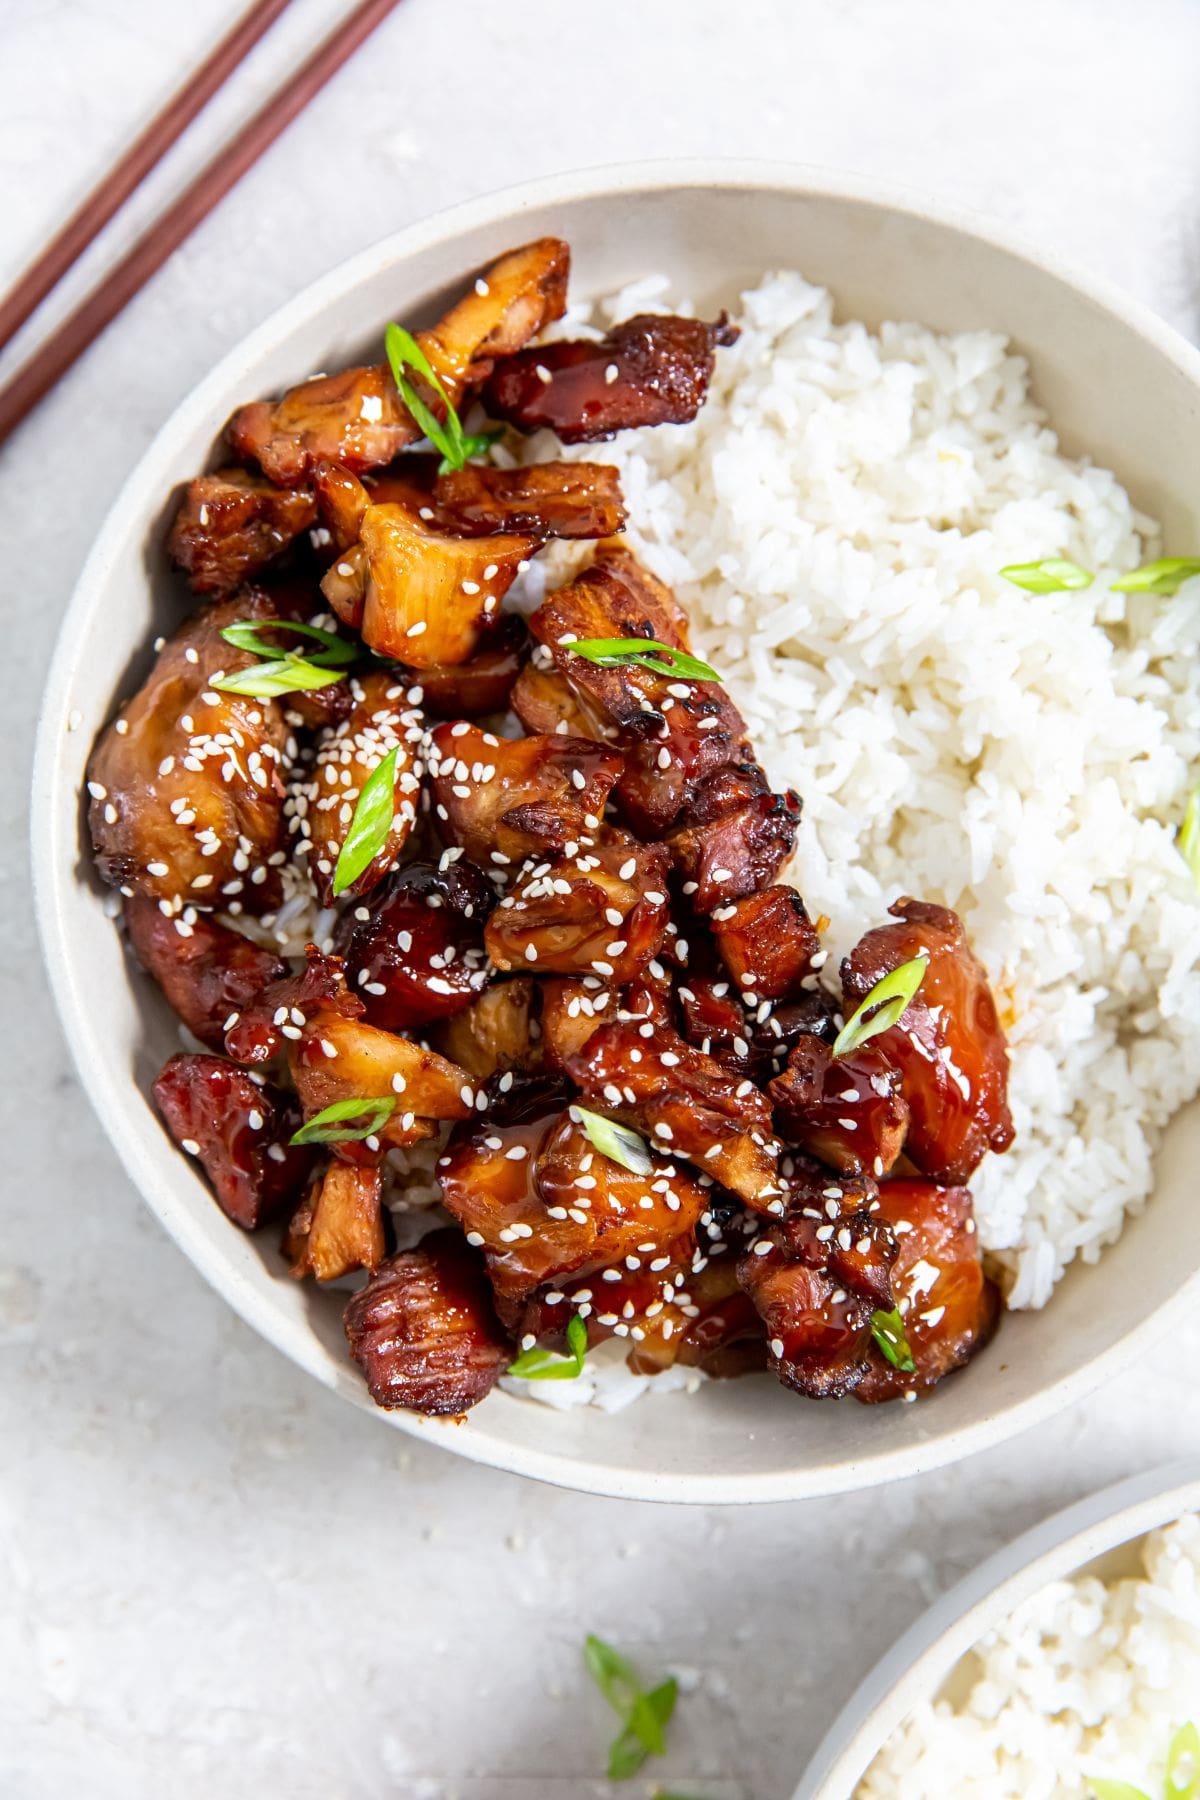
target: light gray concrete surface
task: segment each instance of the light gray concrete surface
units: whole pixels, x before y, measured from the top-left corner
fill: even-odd
[[[589,1628],[687,1677],[663,1782],[710,1800],[783,1800],[844,1693],[930,1598],[991,1548],[1054,1506],[1110,1479],[1196,1446],[1199,1321],[1090,1403],[995,1454],[891,1490],[801,1507],[685,1511],[586,1499],[479,1470],[402,1440],[343,1408],[254,1337],[203,1284],[144,1211],[81,1096],[39,969],[24,855],[28,758],[40,684],[62,608],[103,513],[156,427],[219,355],[295,288],[383,233],[442,205],[537,173],[615,159],[714,152],[796,159],[884,174],[974,206],[1107,271],[1193,337],[1200,321],[1199,7],[1186,0],[681,0],[405,1],[373,41],[97,344],[3,454],[5,760],[5,1215],[0,1244],[0,1793],[5,1799],[336,1800],[552,1800],[611,1792],[600,1778],[611,1722],[580,1671],[579,1642]],[[6,281],[238,9],[233,0],[0,0],[2,268]],[[134,209],[143,217],[343,10],[332,0],[296,0],[287,17]],[[127,218],[92,260],[93,270],[129,233]]]

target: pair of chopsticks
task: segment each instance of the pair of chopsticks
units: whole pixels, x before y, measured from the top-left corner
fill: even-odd
[[[363,0],[221,149],[0,391],[0,443],[5,440],[20,422],[361,45],[399,0]],[[16,333],[282,13],[290,0],[257,0],[142,133],[0,303],[0,348]]]

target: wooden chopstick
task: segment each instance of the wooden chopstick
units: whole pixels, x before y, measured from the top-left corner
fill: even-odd
[[[257,0],[129,147],[0,302],[0,348],[4,347],[151,171],[285,9],[291,0]]]
[[[5,439],[205,217],[305,107],[395,6],[399,0],[363,0],[208,164],[87,297],[51,335],[0,393],[0,443]]]

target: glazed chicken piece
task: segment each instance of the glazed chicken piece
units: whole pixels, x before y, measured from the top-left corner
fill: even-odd
[[[534,346],[497,363],[484,388],[486,411],[526,432],[550,428],[564,444],[602,441],[627,428],[692,421],[703,403],[713,371],[715,347],[733,344],[740,334],[723,312],[714,324],[675,315],[640,314],[617,325],[601,340],[565,340]]]
[[[464,663],[477,652],[509,586],[539,545],[532,535],[507,534],[468,538],[447,534],[422,517],[422,511],[403,504],[373,501],[367,489],[344,471],[319,462],[313,474],[324,516],[341,550],[322,581],[322,591],[339,618],[359,632],[370,650],[416,669]]]
[[[430,1415],[459,1415],[488,1395],[512,1355],[494,1311],[481,1259],[455,1228],[430,1233],[416,1248],[391,1256],[350,1300],[343,1315],[350,1351],[362,1369],[374,1402],[384,1408],[402,1408]]]
[[[289,1274],[298,1279],[311,1275],[320,1281],[332,1281],[358,1269],[375,1270],[385,1258],[385,1242],[381,1199],[382,1181],[378,1168],[354,1168],[336,1160],[314,1179],[288,1226],[281,1249],[290,1262]]]
[[[528,654],[529,636],[523,620],[514,614],[501,615],[481,639],[475,653],[462,663],[425,666],[418,674],[424,712],[437,719],[472,719],[504,712]]]
[[[752,894],[769,885],[793,850],[800,817],[800,800],[794,792],[773,793],[761,768],[752,760],[726,766],[713,774],[688,806],[685,822],[666,839],[677,871],[696,911],[703,915]]]
[[[621,757],[588,741],[562,736],[503,739],[463,721],[438,726],[430,735],[428,761],[434,810],[442,836],[482,866],[502,868],[530,854],[559,853],[599,830],[608,794],[621,769]]]
[[[384,843],[365,870],[342,891],[346,896],[368,894],[395,863],[416,822],[416,798],[420,789],[421,765],[417,757],[422,735],[421,713],[406,704],[406,688],[393,672],[377,669],[349,681],[354,704],[349,716],[320,735],[314,761],[292,776],[286,809],[290,829],[298,838],[294,853],[303,856],[323,906],[334,900],[333,883],[339,854],[351,829],[363,785],[393,749],[396,753],[393,820]]]
[[[568,1276],[621,1264],[630,1271],[655,1268],[666,1244],[693,1225],[707,1205],[709,1190],[672,1162],[655,1155],[650,1174],[636,1175],[597,1150],[583,1128],[566,1112],[502,1128],[487,1124],[454,1141],[437,1166],[445,1205],[468,1234],[468,1242],[482,1247],[502,1317],[513,1317],[513,1307],[544,1286]]]
[[[761,1059],[747,1015],[730,980],[698,975],[689,970],[686,978],[676,989],[682,1020],[683,1036],[705,1055],[713,1057],[727,1070],[743,1077],[757,1075]]]
[[[891,1365],[878,1349],[872,1349],[867,1372],[855,1395],[868,1404],[931,1388],[947,1373],[968,1361],[993,1335],[1001,1309],[999,1290],[983,1273],[970,1193],[964,1187],[942,1187],[927,1181],[899,1180],[884,1183],[879,1192],[879,1218],[892,1227],[899,1249],[890,1277],[916,1371],[907,1373]]]
[[[158,982],[170,1006],[192,1034],[215,1051],[223,1050],[225,1030],[243,1007],[270,985],[287,975],[287,966],[278,956],[209,917],[187,908],[192,917],[165,915],[159,903],[139,894],[124,899],[123,914],[132,949],[142,967]]]
[[[900,1073],[903,1093],[911,1114],[904,1152],[920,1173],[948,1185],[966,1181],[988,1149],[1002,1153],[1013,1140],[1013,1128],[1007,1102],[1008,1055],[985,972],[968,944],[960,918],[949,909],[905,898],[888,909],[900,922],[869,931],[843,963],[841,970],[847,1016],[885,974],[919,955],[927,955],[930,963],[917,993],[897,1025],[877,1035],[871,1043]]]
[[[280,867],[285,861],[282,780],[289,734],[278,702],[214,690],[210,682],[258,660],[224,642],[219,631],[236,621],[258,615],[253,598],[243,597],[209,606],[189,619],[162,649],[146,681],[101,736],[88,768],[89,824],[98,872],[113,886],[170,902],[177,912],[188,903],[258,914],[277,906],[281,891]]]
[[[901,1090],[899,1073],[872,1041],[837,1058],[820,1038],[808,1035],[800,1037],[790,1052],[786,1070],[768,1084],[777,1129],[785,1140],[839,1171],[882,1178],[890,1172],[904,1144],[910,1112]]]
[[[330,1009],[319,1008],[307,1016],[298,1039],[289,1040],[287,1064],[307,1120],[337,1101],[391,1098],[395,1108],[373,1137],[331,1144],[334,1154],[345,1161],[365,1166],[377,1162],[383,1146],[407,1146],[434,1135],[440,1121],[468,1118],[475,1108],[476,1092],[463,1070],[421,1045]]]
[[[526,867],[489,920],[484,940],[493,965],[505,971],[535,968],[540,972],[566,975],[591,973],[621,983],[634,979],[662,947],[667,922],[669,857],[660,847],[641,845],[623,833],[605,831],[571,856],[548,857],[533,868]]]
[[[225,1215],[246,1230],[253,1230],[288,1209],[310,1174],[317,1153],[305,1146],[291,1147],[289,1140],[301,1119],[290,1096],[219,1057],[182,1053],[170,1058],[153,1085],[154,1099],[172,1137],[189,1154],[199,1158]]]
[[[281,488],[254,471],[230,466],[188,482],[165,543],[172,564],[186,573],[193,591],[204,596],[229,594],[268,565],[317,521],[315,496],[309,488]]]
[[[338,1013],[352,1019],[362,1016],[364,1004],[348,992],[341,958],[325,955],[312,944],[307,947],[305,967],[296,974],[286,973],[244,1001],[236,1015],[226,1016],[224,1046],[227,1054],[237,1062],[259,1066],[284,1053],[289,1043],[298,1041],[310,1014],[319,1010]]]
[[[533,1039],[534,982],[525,976],[505,981],[493,981],[463,1009],[444,1022],[434,1034],[434,1048],[480,1082],[515,1071],[532,1069],[539,1060],[540,1048]]]
[[[782,1210],[777,1168],[779,1145],[773,1135],[767,1101],[749,1081],[739,1081],[675,1033],[660,1027],[644,1038],[641,1025],[619,1022],[602,1026],[567,1063],[568,1072],[579,1087],[585,1104],[639,1130],[655,1149],[691,1160],[756,1211]]]
[[[481,995],[489,975],[484,947],[484,926],[495,897],[490,885],[477,867],[451,851],[441,860],[446,866],[415,862],[389,876],[366,904],[355,908],[346,923],[352,926],[345,952],[348,982],[365,1006],[367,1020],[390,1031],[413,1030],[453,1016]]]
[[[230,420],[225,434],[239,458],[256,461],[271,480],[287,487],[299,485],[317,460],[328,459],[358,473],[388,463],[402,449],[423,435],[402,403],[386,362],[313,377],[291,389],[276,403],[257,401],[241,407]],[[433,327],[414,336],[453,404],[460,406],[463,398],[489,371],[493,358],[513,353],[564,312],[569,264],[568,245],[550,237],[506,253],[481,275],[463,298]],[[434,395],[424,395],[435,414],[443,410]]]
[[[541,1048],[547,1067],[564,1074],[571,1057],[580,1050],[598,1027],[616,1016],[614,996],[596,975],[551,977],[538,981],[538,991],[541,1001]]]
[[[700,1369],[711,1378],[732,1378],[766,1367],[767,1353],[764,1321],[737,1281],[737,1256],[729,1251],[713,1260],[710,1251],[698,1248],[691,1264],[680,1271],[680,1284],[671,1300],[644,1322],[644,1336],[634,1342],[626,1362],[636,1374],[653,1375],[676,1364]]]
[[[822,966],[819,935],[798,892],[789,886],[772,886],[715,909],[709,919],[718,952],[738,992],[774,1002],[797,997],[804,991],[804,984]]]
[[[433,481],[429,503],[440,527],[462,537],[504,533],[529,534],[541,542],[553,538],[576,540],[607,538],[623,530],[627,519],[617,469],[605,464],[553,462],[508,469],[475,463],[439,476]]]
[[[891,1271],[897,1257],[897,1243],[887,1223],[869,1209],[875,1202],[874,1183],[853,1187],[813,1173],[803,1174],[791,1190],[787,1215],[758,1238],[738,1266],[738,1279],[764,1320],[769,1342],[769,1365],[784,1384],[812,1398],[835,1398],[857,1388],[867,1373],[871,1323],[874,1311],[892,1306]]]

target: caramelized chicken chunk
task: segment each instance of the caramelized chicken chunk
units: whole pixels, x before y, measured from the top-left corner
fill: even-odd
[[[251,471],[231,466],[189,481],[167,537],[166,550],[173,564],[185,572],[194,591],[203,595],[224,595],[232,592],[288,548],[293,541],[317,521],[315,495],[308,488],[283,488]]]
[[[541,1002],[541,1048],[548,1068],[565,1074],[570,1058],[579,1051],[601,1024],[615,1017],[612,993],[603,988],[598,976],[551,977],[537,983]]]
[[[395,1110],[372,1138],[331,1144],[334,1154],[348,1162],[366,1165],[377,1160],[382,1146],[405,1146],[433,1136],[440,1121],[468,1118],[475,1107],[475,1091],[463,1070],[416,1043],[329,1009],[319,1008],[308,1016],[297,1040],[289,1040],[287,1061],[307,1120],[335,1102],[357,1099],[393,1099]]]
[[[770,791],[764,774],[755,762],[732,764],[714,773],[689,804],[685,823],[667,839],[677,870],[697,912],[703,914],[756,892],[771,883],[793,849],[800,816],[800,800],[790,789],[781,794]]]
[[[386,1256],[381,1198],[383,1180],[377,1168],[357,1168],[335,1161],[314,1179],[287,1228],[282,1247],[290,1263],[289,1274],[298,1279],[310,1275],[321,1281],[332,1281],[358,1269],[375,1270]]]
[[[321,590],[340,618],[360,632],[369,649],[418,669],[466,662],[479,648],[506,592],[539,541],[530,535],[509,534],[467,538],[446,534],[421,516],[421,511],[395,502],[372,502],[367,490],[342,471],[331,471],[322,463],[314,473],[324,512],[344,548],[324,576]]]
[[[243,1001],[236,1017],[226,1016],[224,1045],[227,1054],[237,1062],[257,1065],[267,1062],[285,1051],[289,1042],[298,1041],[309,1014],[321,1009],[351,1018],[362,1016],[364,1005],[347,990],[342,959],[325,955],[312,944],[307,947],[305,967],[296,974],[283,973],[280,978]]]
[[[899,1180],[883,1184],[879,1196],[879,1216],[891,1226],[900,1248],[892,1271],[892,1285],[916,1370],[907,1373],[891,1365],[878,1350],[872,1350],[867,1373],[855,1395],[867,1403],[895,1398],[905,1393],[931,1388],[947,1373],[968,1361],[990,1338],[998,1321],[1001,1305],[998,1288],[983,1274],[970,1194],[963,1187],[942,1187],[927,1181]]]
[[[434,809],[443,837],[462,848],[473,861],[489,867],[503,867],[527,855],[561,851],[599,829],[608,794],[621,768],[621,757],[590,742],[561,736],[502,739],[463,721],[438,726],[429,737],[429,770]]]
[[[345,1311],[345,1329],[351,1352],[362,1369],[373,1399],[380,1407],[406,1409],[430,1415],[459,1415],[484,1399],[512,1356],[495,1315],[481,1260],[454,1228],[432,1232],[415,1248],[390,1257],[349,1301]]]
[[[482,464],[467,464],[463,469],[439,475],[433,483],[430,502],[440,526],[460,536],[476,536],[500,533],[528,534],[542,541],[552,538],[584,540],[609,537],[623,530],[627,519],[617,470],[608,464],[582,463],[546,463],[508,469]]]
[[[190,618],[162,649],[146,681],[100,738],[89,765],[89,823],[97,868],[111,885],[171,902],[176,912],[191,904],[261,913],[279,904],[284,847],[282,774],[289,734],[278,701],[215,691],[209,684],[221,675],[243,669],[257,659],[220,638],[222,628],[254,614],[243,598],[214,604]]]
[[[671,1300],[646,1320],[643,1337],[634,1341],[626,1362],[634,1374],[653,1375],[675,1364],[698,1368],[712,1378],[733,1378],[765,1367],[767,1355],[765,1328],[762,1318],[737,1280],[737,1256],[729,1251],[713,1260],[711,1247],[705,1245],[679,1273],[680,1286]]]
[[[307,855],[308,869],[323,905],[332,904],[333,884],[338,858],[353,823],[357,803],[367,780],[392,751],[396,752],[393,823],[379,851],[362,873],[342,890],[347,896],[368,894],[395,863],[416,821],[416,798],[420,788],[421,767],[416,754],[422,735],[421,713],[406,705],[406,687],[388,670],[375,670],[350,680],[354,706],[348,717],[320,734],[313,764],[294,773],[286,808],[290,830],[299,837],[295,853]]]
[[[667,879],[670,859],[660,847],[641,845],[623,833],[606,833],[578,848],[577,855],[548,858],[525,872],[489,919],[485,937],[488,954],[496,968],[513,971],[531,967],[552,974],[594,974],[622,983],[633,979],[657,953],[663,943],[668,915]]]
[[[619,1022],[602,1026],[566,1064],[588,1105],[642,1131],[655,1150],[683,1157],[699,1166],[755,1210],[780,1210],[782,1202],[777,1170],[779,1144],[772,1134],[770,1112],[763,1095],[748,1081],[739,1081],[676,1034],[660,1027],[646,1039],[639,1025]]]
[[[458,859],[444,866],[415,862],[389,876],[367,905],[355,909],[346,953],[347,974],[352,990],[362,999],[368,1021],[391,1031],[411,1030],[454,1015],[479,997],[489,978],[482,930],[495,898],[489,883],[473,863]]]
[[[738,990],[772,1002],[794,998],[804,991],[803,984],[823,964],[818,933],[797,890],[786,886],[772,886],[716,908],[709,919],[718,952]]]
[[[920,987],[899,1024],[876,1036],[872,1043],[900,1073],[903,1093],[911,1114],[904,1152],[922,1175],[950,1184],[966,1181],[988,1149],[1001,1152],[1012,1142],[1013,1128],[1007,1102],[1008,1055],[984,969],[969,947],[960,918],[947,908],[903,898],[889,909],[900,922],[869,931],[841,966],[846,1012],[850,1012],[887,973],[917,956],[928,956],[929,964]]]
[[[672,315],[640,314],[617,325],[601,340],[564,340],[529,348],[498,363],[485,386],[484,398],[487,411],[528,433],[549,427],[564,445],[605,440],[626,428],[691,421],[703,403],[713,371],[715,347],[732,344],[740,334],[723,312],[714,324]]]
[[[484,1124],[453,1144],[438,1166],[444,1203],[468,1234],[468,1241],[483,1247],[493,1288],[501,1304],[521,1301],[546,1284],[572,1275],[621,1263],[631,1270],[652,1266],[670,1240],[691,1227],[707,1205],[708,1190],[672,1162],[655,1156],[651,1173],[638,1176],[602,1154],[568,1112],[502,1128]]]
[[[435,1048],[479,1081],[533,1067],[539,1056],[532,1037],[534,984],[531,978],[518,977],[507,981],[494,981],[462,1010],[444,1022],[435,1035]]]
[[[424,711],[436,719],[476,718],[504,712],[527,656],[529,639],[523,619],[506,613],[487,631],[474,654],[462,663],[427,666],[420,671],[419,683]]]
[[[271,480],[286,486],[298,485],[318,459],[328,459],[358,473],[382,465],[423,434],[400,400],[387,363],[316,376],[287,391],[279,402],[254,402],[237,409],[225,431],[237,455],[257,462]],[[560,239],[542,239],[500,257],[436,326],[414,335],[453,404],[488,372],[493,358],[514,352],[547,325],[563,315],[570,250]],[[435,413],[442,410],[434,395],[426,395]]]
[[[786,1070],[770,1082],[768,1090],[775,1109],[775,1123],[784,1139],[840,1171],[853,1174],[866,1172],[879,1179],[890,1172],[903,1146],[910,1113],[902,1093],[899,1075],[880,1050],[870,1042],[837,1058],[819,1038],[805,1034],[792,1047]]]
[[[285,1210],[308,1178],[316,1153],[307,1147],[289,1145],[289,1139],[301,1121],[290,1096],[219,1057],[180,1053],[169,1060],[154,1083],[154,1099],[174,1140],[202,1163],[222,1210],[238,1225],[251,1231]]]
[[[194,1036],[218,1052],[224,1047],[224,1033],[233,1017],[258,994],[287,974],[287,966],[280,958],[208,916],[197,913],[190,922],[164,913],[159,903],[139,894],[124,900],[123,914],[132,947],[141,965],[159,983],[170,1006]]]

